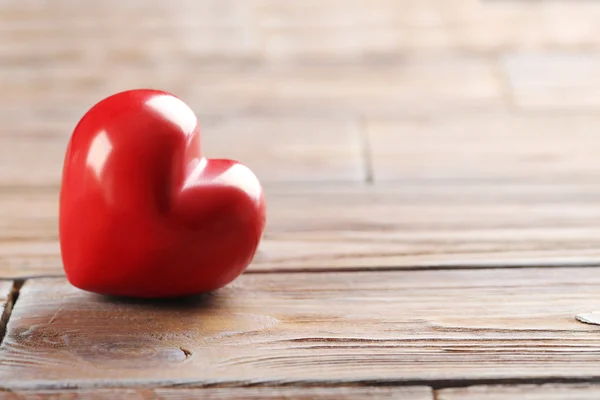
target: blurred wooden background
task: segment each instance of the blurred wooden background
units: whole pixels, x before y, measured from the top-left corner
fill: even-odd
[[[599,260],[596,221],[600,220],[595,183],[600,173],[596,152],[600,145],[600,81],[597,77],[600,66],[600,6],[593,2],[436,0],[318,1],[286,2],[271,0],[107,1],[3,1],[0,5],[0,186],[10,189],[2,195],[0,257],[7,277],[61,273],[57,239],[56,198],[67,140],[79,118],[97,101],[118,91],[146,86],[171,91],[189,103],[200,118],[206,155],[236,159],[250,166],[268,187],[269,223],[266,239],[253,268],[352,266],[387,265],[485,264],[491,262],[489,252],[512,264],[565,261],[580,264]],[[331,188],[331,184],[376,184],[376,190]],[[481,196],[493,193],[493,204],[481,204]],[[384,197],[387,204],[374,207],[374,197]],[[357,206],[338,207],[351,196]],[[534,207],[523,207],[522,201],[537,201]],[[452,241],[441,230],[453,229]],[[46,189],[22,195],[23,189]],[[337,230],[350,227],[341,238]],[[460,198],[448,205],[448,197]]]
[[[600,328],[575,321],[575,315],[600,309],[600,219],[600,3],[592,1],[442,0],[120,0],[0,0],[0,275],[1,333],[7,328],[0,350],[0,396],[89,396],[93,387],[103,387],[97,398],[207,397],[272,398],[284,397],[433,399],[599,398]],[[144,87],[171,91],[191,106],[199,116],[206,156],[237,159],[252,168],[266,185],[269,223],[261,249],[247,273],[208,304],[168,305],[113,303],[72,289],[62,277],[57,231],[58,191],[66,142],[79,118],[97,101],[118,91]]]
[[[276,0],[78,1],[5,1],[0,2],[0,145],[0,184],[14,186],[57,185],[66,140],[79,118],[92,104],[115,92],[131,88],[150,87],[171,91],[186,101],[200,115],[206,150],[209,156],[228,156],[244,160],[266,181],[465,180],[530,178],[534,180],[594,179],[599,170],[594,158],[600,101],[600,25],[600,8],[595,2],[547,1],[405,0],[336,0],[285,2]]]

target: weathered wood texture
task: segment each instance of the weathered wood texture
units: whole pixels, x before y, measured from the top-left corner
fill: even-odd
[[[245,274],[231,286],[208,297],[182,302],[151,303],[109,299],[77,291],[60,278],[26,281],[16,302],[0,354],[0,383],[10,389],[52,388],[75,384],[79,387],[178,384],[188,385],[219,384],[245,385],[249,384],[395,382],[514,379],[568,377],[600,378],[597,366],[598,327],[577,322],[574,314],[599,309],[600,269],[590,268],[558,269],[514,269],[390,272]]]
[[[36,396],[90,398],[92,386],[111,386],[97,397],[185,398],[190,396],[258,398],[297,397],[361,398],[373,389],[359,386],[371,383],[434,384],[542,379],[585,378],[600,380],[598,326],[577,323],[575,315],[599,310],[600,269],[576,267],[600,264],[600,167],[594,150],[600,147],[600,119],[593,114],[600,104],[600,3],[451,0],[309,0],[300,2],[272,0],[29,1],[5,0],[0,7],[0,278],[62,274],[57,234],[57,191],[67,139],[80,117],[93,103],[119,90],[150,86],[176,93],[198,113],[207,156],[237,159],[250,166],[267,185],[268,229],[250,271],[229,287],[206,298],[177,303],[130,302],[88,295],[72,288],[62,279],[32,279],[25,284],[9,322],[8,335],[0,348],[0,386],[15,389],[0,396]],[[527,387],[453,388],[437,392],[438,400],[520,398],[598,397],[595,386]],[[156,385],[230,384],[296,385],[277,388],[152,389]],[[378,388],[375,397],[432,399],[431,389]],[[0,280],[0,305],[8,304],[2,321],[9,317],[11,282]],[[438,269],[383,272],[387,268]],[[447,270],[466,267],[495,267],[499,269]],[[321,382],[331,388],[308,388]],[[376,186],[359,186],[370,179]]]
[[[600,386],[593,384],[579,384],[565,385],[547,384],[545,385],[528,385],[506,386],[478,386],[463,388],[455,388],[445,389],[438,391],[436,399],[439,400],[507,400],[511,399],[528,400],[597,400],[600,396]]]
[[[268,219],[266,232],[250,271],[349,269],[371,268],[486,267],[543,266],[600,264],[600,186],[596,184],[480,184],[476,185],[401,185],[395,186],[311,185],[267,186]],[[53,190],[0,191],[0,277],[7,278],[62,274],[58,240],[58,193]]]
[[[378,399],[413,400],[433,400],[431,389],[426,387],[401,387],[397,388],[383,387],[371,387],[367,388],[357,387],[247,387],[243,388],[209,388],[187,389],[119,389],[44,390],[36,391],[22,390],[4,394],[0,391],[0,400],[104,400],[186,400],[190,399],[211,400],[231,399],[248,400],[276,399],[319,400],[329,400]]]

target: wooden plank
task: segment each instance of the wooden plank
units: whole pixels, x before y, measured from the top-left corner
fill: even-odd
[[[212,399],[218,400],[230,398],[244,400],[279,399],[288,399],[309,400],[316,399],[331,400],[344,399],[348,400],[357,399],[387,399],[410,400],[433,400],[431,389],[426,387],[311,387],[293,386],[291,387],[260,387],[226,388],[174,389],[91,389],[65,390],[45,390],[37,391],[25,390],[8,393],[4,398],[0,392],[0,399],[4,400],[39,399],[72,399],[117,400],[134,399],[139,400]]]
[[[257,9],[258,23],[264,35],[265,53],[267,60],[277,62],[293,61],[312,62],[343,61],[364,61],[374,63],[402,58],[410,51],[445,50],[449,48],[448,35],[444,25],[444,1],[405,1],[401,3],[391,0],[360,0],[349,3],[339,0],[292,2],[284,2],[273,0],[259,0]]]
[[[15,1],[8,1],[0,3],[0,83],[6,91],[0,103],[3,125],[0,129],[13,132],[24,130],[23,125],[34,126],[36,130],[65,129],[70,132],[78,118],[98,100],[118,91],[140,87],[152,87],[184,94],[180,89],[197,81],[202,76],[201,65],[254,63],[262,57],[262,37],[253,23],[255,17],[249,3],[232,0],[207,0],[201,1],[177,0],[166,5],[162,1],[122,2],[112,0],[100,3],[85,1],[75,3],[64,1],[36,5]]]
[[[511,184],[477,183],[473,185],[407,185],[387,186],[319,185],[267,185],[267,229],[257,255],[248,271],[403,268],[510,267],[600,264],[600,186],[595,183]],[[58,240],[58,195],[56,189],[44,191],[38,190],[0,192],[0,277],[9,278],[62,274]]]
[[[90,68],[98,68],[93,63],[124,64],[134,68],[174,62],[185,59],[185,63],[211,62],[215,60],[240,61],[297,62],[350,61],[384,62],[392,58],[400,58],[409,53],[454,51],[487,53],[510,50],[533,50],[598,47],[598,21],[600,9],[594,2],[566,3],[480,3],[475,0],[431,1],[356,0],[350,3],[340,0],[292,2],[281,2],[276,0],[228,1],[207,0],[201,1],[175,0],[169,8],[159,1],[121,3],[113,0],[99,3],[84,0],[74,5],[63,1],[51,5],[32,6],[19,1],[7,1],[0,5],[0,32],[9,37],[0,47],[0,55],[9,62],[26,64],[33,61],[81,63]],[[89,49],[101,46],[106,52],[98,53]],[[135,45],[142,39],[146,46]]]
[[[167,6],[162,1],[131,1],[126,3],[112,0],[103,2],[85,1],[80,2],[58,1],[51,4],[29,4],[18,1],[5,1],[0,4],[0,32],[6,40],[0,41],[0,56],[14,68],[14,64],[29,65],[34,61],[49,62],[53,64],[70,63],[84,65],[99,71],[102,67],[96,63],[134,67],[142,67],[184,58],[189,62],[205,59],[245,60],[259,58],[262,47],[261,35],[253,22],[255,16],[250,3],[231,0],[206,0],[200,1],[176,0]],[[144,46],[138,45],[143,40]],[[96,51],[101,46],[103,51]]]
[[[208,114],[247,113],[277,113],[283,115],[312,115],[321,116],[340,115],[344,116],[361,114],[374,115],[404,115],[465,110],[474,111],[502,106],[501,88],[491,64],[477,57],[448,55],[405,58],[397,62],[376,65],[362,64],[320,65],[296,65],[292,67],[284,64],[248,65],[242,68],[225,66],[197,68],[176,76],[165,70],[167,76],[171,75],[172,82],[164,82],[161,86],[180,94],[194,108]],[[137,86],[148,84],[148,77],[116,75],[111,81],[112,88],[127,84]],[[152,76],[156,84],[161,84],[162,77]]]
[[[311,17],[302,19],[304,26],[311,30],[310,20],[321,14],[333,23],[347,17],[347,9],[358,23],[380,28],[355,29],[352,36],[327,30],[306,38],[309,53],[327,52],[327,59],[337,58],[328,51],[333,48],[343,52],[348,43],[359,52],[373,55],[366,65],[339,64],[334,66],[318,61],[299,65],[295,62],[281,62],[277,42],[295,41],[294,35],[269,33],[274,21],[283,19],[285,24],[294,25],[299,19],[284,10],[282,18],[276,5],[253,1],[248,2],[207,0],[198,2],[178,0],[168,6],[159,1],[139,3],[137,7],[114,0],[100,3],[86,1],[33,6],[13,1],[0,4],[0,33],[6,40],[0,40],[0,81],[4,93],[0,106],[6,114],[31,115],[39,121],[38,113],[77,116],[97,100],[117,91],[139,87],[153,87],[177,93],[201,113],[218,115],[243,112],[284,112],[290,114],[353,114],[367,112],[396,114],[459,108],[475,109],[501,104],[500,91],[492,68],[485,59],[442,53],[422,59],[406,58],[397,50],[398,42],[423,42],[445,40],[444,32],[420,34],[420,29],[410,27],[411,21],[423,19],[421,2],[411,1],[409,6],[384,1],[375,8],[363,0],[353,6],[336,1],[310,13]],[[397,32],[394,18],[379,25],[379,19],[384,15],[409,16],[401,32]],[[440,3],[436,2],[423,8],[435,16]],[[391,63],[377,59],[391,52],[398,55]],[[359,16],[375,14],[375,19],[365,19]]]
[[[487,60],[468,56],[438,55],[405,59],[391,63],[376,65],[361,64],[325,65],[236,64],[185,64],[161,63],[149,69],[124,68],[118,64],[114,66],[98,66],[97,72],[74,63],[64,66],[33,64],[22,68],[4,67],[0,69],[5,96],[0,100],[0,106],[8,113],[24,114],[24,110],[47,110],[62,115],[81,114],[98,100],[118,91],[140,87],[153,87],[171,92],[179,96],[201,115],[259,114],[297,116],[355,116],[359,114],[380,115],[405,115],[442,112],[474,111],[502,106],[501,89],[492,66]],[[37,83],[30,79],[35,74]]]
[[[574,400],[597,400],[600,396],[600,386],[593,384],[571,384],[569,385],[549,384],[543,385],[526,385],[504,386],[475,386],[463,388],[451,388],[438,391],[436,399],[439,400],[506,400],[510,399],[531,400],[561,400],[565,399]]]
[[[599,307],[600,268],[564,268],[556,269],[508,269],[384,272],[247,274],[227,288],[208,296],[182,301],[160,302],[136,302],[95,296],[75,289],[60,278],[26,281],[8,324],[7,335],[0,351],[0,383],[7,389],[49,389],[75,385],[79,388],[106,386],[128,387],[176,385],[322,384],[450,382],[483,380],[538,379],[600,378],[596,357],[600,342],[598,327],[577,322],[573,316]]]
[[[274,117],[236,117],[223,119],[211,118],[200,119],[203,141],[202,146],[207,157],[236,159],[251,168],[262,182],[285,181],[289,182],[308,181],[364,181],[365,175],[361,133],[357,121],[349,119],[317,119]],[[10,130],[5,136],[0,135],[0,186],[18,187],[59,185],[69,135],[79,119],[65,123],[61,133],[15,136]]]
[[[567,52],[523,53],[509,54],[503,57],[502,64],[507,76],[514,101],[516,106],[528,110],[595,111],[600,105],[600,80],[597,76],[597,72],[600,65],[600,54],[596,51],[588,52]]]
[[[264,35],[265,57],[276,62],[326,62],[345,61],[378,63],[416,54],[439,52],[463,52],[494,55],[505,51],[535,51],[596,49],[600,48],[600,6],[594,2],[484,2],[474,0],[405,0],[401,2],[390,0],[357,0],[350,2],[340,0],[285,2],[274,0],[259,0],[257,14],[257,23]]]
[[[597,49],[600,47],[599,35],[600,7],[596,2],[483,2],[475,0],[454,0],[435,3],[444,20],[449,46],[452,50],[492,54],[496,54],[508,51],[536,52],[551,51],[571,51]]]
[[[578,115],[549,115],[521,116],[501,112],[470,115],[448,115],[440,117],[386,120],[371,120],[366,127],[371,149],[374,181],[400,180],[405,181],[472,181],[499,182],[506,181],[539,182],[595,180],[600,174],[600,165],[597,160],[595,149],[600,147],[600,118]]]
[[[481,182],[474,185],[411,185],[363,187],[344,187],[283,189],[270,191],[267,230],[258,256],[251,268],[255,270],[310,269],[457,267],[592,264],[599,263],[598,244],[593,243],[600,221],[599,194],[595,185],[572,185],[486,184]]]

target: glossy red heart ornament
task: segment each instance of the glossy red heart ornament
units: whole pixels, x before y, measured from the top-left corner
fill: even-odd
[[[242,273],[254,257],[265,226],[265,204],[262,187],[254,174],[246,167],[234,161],[204,158],[201,151],[198,121],[193,111],[178,98],[169,93],[153,90],[132,90],[116,94],[101,101],[85,114],[74,130],[66,152],[60,196],[60,245],[65,272],[72,285],[84,290],[102,294],[152,298],[190,295],[214,290],[227,285]]]

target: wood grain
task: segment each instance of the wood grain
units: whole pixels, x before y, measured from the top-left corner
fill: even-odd
[[[600,396],[600,386],[593,384],[577,384],[567,385],[547,384],[545,385],[527,385],[505,386],[477,386],[462,388],[453,388],[440,390],[437,394],[437,400],[506,400],[510,399],[531,400],[561,400],[565,399],[574,400],[597,400]]]
[[[600,186],[594,183],[562,184],[491,184],[480,183],[471,185],[395,185],[377,186],[337,185],[266,185],[267,203],[267,229],[250,271],[409,268],[518,267],[522,266],[593,265],[600,263],[600,193]],[[58,195],[55,189],[42,190],[0,191],[0,277],[9,278],[62,274],[58,236]]]
[[[498,380],[585,376],[591,379],[598,379],[597,354],[600,344],[597,327],[575,321],[575,314],[599,308],[600,270],[593,268],[446,271],[262,274],[246,274],[229,287],[210,296],[176,302],[135,302],[99,297],[76,290],[62,279],[42,279],[25,282],[9,322],[7,335],[0,350],[0,382],[7,389],[47,389],[76,385],[81,388],[101,386],[138,386],[227,384],[236,386],[251,384],[329,384],[381,382],[448,382],[454,380]]]
[[[600,175],[600,167],[595,149],[600,148],[600,118],[581,115],[543,115],[527,116],[497,112],[469,115],[448,115],[440,117],[370,121],[366,127],[371,149],[374,181],[407,181],[500,182],[510,181],[541,182],[596,180]]]
[[[598,244],[594,243],[600,222],[599,193],[595,184],[583,185],[554,184],[542,185],[516,184],[497,185],[482,183],[472,185],[410,185],[362,187],[340,187],[275,190],[269,191],[268,229],[261,247],[261,252],[251,267],[256,270],[364,268],[517,266],[531,265],[544,266],[594,264],[599,262]]]
[[[25,390],[4,394],[0,391],[0,400],[22,400],[26,399],[35,400],[50,399],[73,400],[77,399],[86,400],[126,400],[133,399],[138,400],[213,399],[217,400],[224,399],[254,400],[269,399],[288,399],[307,400],[320,399],[324,400],[381,399],[416,400],[433,400],[431,389],[426,387],[323,387],[300,387],[260,387],[226,388],[174,389],[108,389],[54,390],[31,391]]]

